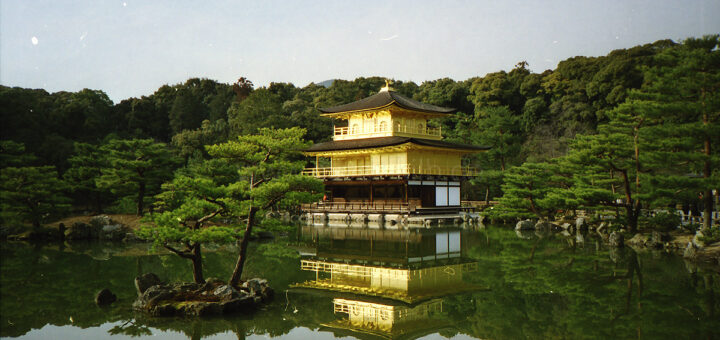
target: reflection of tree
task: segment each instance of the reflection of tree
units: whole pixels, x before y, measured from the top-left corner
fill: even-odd
[[[107,332],[112,335],[124,334],[133,337],[137,337],[145,335],[152,335],[152,332],[148,326],[138,324],[134,319],[125,321],[122,325],[116,325]]]
[[[717,280],[717,273],[705,273],[709,280],[696,279],[696,291],[689,287],[691,283],[690,277],[677,274],[684,271],[680,257],[637,253],[630,249],[612,253],[601,247],[581,247],[556,233],[540,240],[526,240],[518,238],[513,231],[489,227],[484,232],[491,241],[473,243],[466,254],[479,262],[479,271],[468,275],[468,280],[490,286],[490,292],[477,292],[459,301],[447,300],[444,309],[461,308],[458,304],[472,303],[475,310],[457,323],[462,333],[483,338],[633,338],[640,334],[648,338],[708,338],[707,334],[718,336],[720,324],[714,312],[718,307],[717,295],[720,290]],[[593,235],[586,235],[585,243],[592,244]]]

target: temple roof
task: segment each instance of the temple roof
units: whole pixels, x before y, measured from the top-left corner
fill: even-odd
[[[406,137],[393,136],[389,137],[383,137],[356,139],[348,140],[332,141],[316,144],[305,150],[307,152],[335,151],[360,149],[375,148],[399,145],[407,143],[413,143],[419,145],[444,148],[477,151],[487,150],[491,147],[469,145],[449,142],[438,140],[434,140]]]
[[[336,113],[370,110],[384,107],[394,103],[399,106],[405,109],[438,114],[448,114],[453,113],[458,109],[442,107],[423,103],[408,98],[393,91],[382,91],[369,97],[350,103],[328,108],[321,108],[320,111],[327,114]]]

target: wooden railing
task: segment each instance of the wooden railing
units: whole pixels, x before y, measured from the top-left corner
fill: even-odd
[[[435,175],[470,176],[474,176],[478,173],[477,169],[468,167],[418,167],[407,164],[395,164],[397,165],[377,166],[363,166],[341,167],[311,168],[304,169],[302,173],[306,175],[320,178],[333,177],[360,176],[393,175],[408,175],[412,174]]]
[[[410,212],[416,209],[415,205],[402,202],[320,202],[316,202],[309,204],[303,204],[301,208],[305,211],[316,212],[365,212],[369,213],[376,212],[380,213],[395,212]]]
[[[334,128],[334,140],[340,140],[362,138],[373,137],[396,136],[409,136],[434,137],[431,139],[437,139],[441,138],[441,128],[428,127],[422,126],[422,127],[406,125],[396,125],[398,126],[382,125],[376,125],[364,128],[338,127]]]

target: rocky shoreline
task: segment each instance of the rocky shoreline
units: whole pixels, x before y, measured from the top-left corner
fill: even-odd
[[[82,240],[87,241],[111,241],[134,242],[145,241],[136,236],[136,235],[131,227],[114,220],[109,215],[99,215],[90,218],[87,222],[79,221],[74,222],[66,226],[65,223],[60,222],[55,226],[45,226],[33,229],[4,227],[0,228],[0,238],[8,240],[37,241],[78,241]]]
[[[710,265],[720,270],[720,242],[715,242],[707,245],[698,238],[703,235],[700,231],[694,234],[685,233],[681,231],[661,232],[654,230],[639,232],[631,235],[622,229],[613,231],[609,231],[611,224],[602,221],[598,226],[590,225],[582,216],[572,223],[565,221],[552,222],[540,220],[536,221],[530,220],[521,220],[516,223],[515,229],[518,233],[530,231],[537,233],[560,232],[569,236],[576,235],[583,238],[582,234],[595,233],[610,247],[617,248],[628,246],[636,250],[662,250],[680,255],[689,260]]]
[[[135,278],[135,284],[138,295],[132,306],[134,310],[147,313],[152,316],[161,317],[180,316],[191,317],[219,315],[252,311],[258,308],[263,304],[271,301],[274,296],[274,291],[268,284],[267,280],[256,278],[250,279],[244,282],[238,287],[227,285],[224,281],[214,278],[210,278],[204,283],[176,283],[170,284],[162,282],[154,273],[148,273]]]

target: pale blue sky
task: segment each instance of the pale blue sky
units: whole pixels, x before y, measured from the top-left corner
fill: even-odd
[[[151,94],[162,84],[174,84],[192,77],[205,77],[229,83],[244,75],[259,86],[275,82],[293,82],[297,87],[333,78],[348,79],[375,75],[418,82],[445,77],[461,80],[501,70],[510,70],[519,61],[526,60],[534,72],[555,68],[558,61],[577,55],[598,56],[619,48],[626,48],[667,38],[677,40],[720,32],[720,0],[509,1],[173,1],[105,0],[81,1],[51,1],[1,0],[0,5],[0,81],[1,85],[73,91],[88,88],[104,90],[116,103],[125,98]]]

